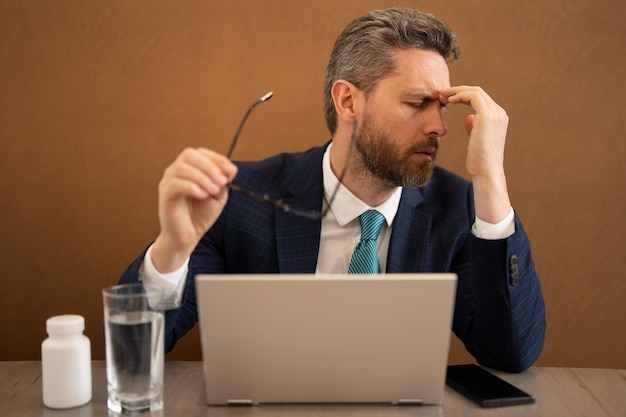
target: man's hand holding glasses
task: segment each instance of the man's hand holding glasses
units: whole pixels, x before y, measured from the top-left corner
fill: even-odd
[[[223,209],[228,197],[228,185],[236,176],[237,168],[227,157],[210,150],[201,148],[197,149],[189,148],[181,152],[174,162],[166,169],[159,185],[158,213],[161,230],[152,249],[152,261],[157,270],[162,273],[174,271],[183,265],[203,235],[214,223]]]
[[[232,140],[226,156],[204,148],[195,149],[191,148],[185,149],[166,170],[159,186],[159,218],[161,230],[152,248],[152,262],[159,272],[165,273],[177,270],[184,264],[201,238],[217,220],[227,201],[229,190],[240,193],[262,204],[269,204],[292,214],[312,220],[321,219],[327,212],[337,192],[345,171],[341,173],[337,187],[327,200],[326,208],[321,212],[293,207],[267,194],[258,193],[233,183],[237,173],[237,166],[230,160],[241,132],[249,115],[257,105],[272,97],[271,91],[255,101],[247,110]]]
[[[151,250],[151,261],[159,272],[164,273],[175,271],[184,264],[201,238],[216,221],[223,209],[228,198],[229,185],[234,179],[237,173],[237,167],[226,156],[204,148],[187,148],[181,152],[173,163],[167,167],[159,185],[158,213],[161,230]]]

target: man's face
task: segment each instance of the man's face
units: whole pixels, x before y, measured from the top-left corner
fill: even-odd
[[[430,178],[434,168],[439,138],[447,133],[447,127],[443,119],[444,106],[439,102],[438,95],[439,91],[450,86],[448,67],[444,59],[436,52],[414,49],[409,50],[397,50],[397,69],[390,75],[380,80],[366,98],[362,113],[357,117],[358,123],[355,139],[355,147],[357,155],[362,161],[363,168],[386,184],[392,186],[420,186],[426,184]]]

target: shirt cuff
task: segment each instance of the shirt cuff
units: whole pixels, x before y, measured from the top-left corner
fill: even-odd
[[[160,304],[161,308],[166,309],[172,309],[180,307],[188,269],[189,258],[178,270],[168,273],[160,273],[153,264],[151,258],[152,244],[146,252],[142,266],[139,272],[139,280],[145,283],[159,286],[163,292],[163,298]]]
[[[495,224],[489,223],[482,220],[477,217],[475,218],[475,222],[471,230],[473,235],[480,239],[493,240],[506,239],[515,233],[515,220],[513,207],[512,207],[508,215],[501,221]]]

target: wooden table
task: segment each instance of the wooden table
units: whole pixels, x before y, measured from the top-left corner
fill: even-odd
[[[210,407],[205,404],[204,385],[200,362],[166,362],[164,399],[165,408],[162,412],[145,414],[141,416],[179,416],[183,417],[206,416],[267,417],[272,416],[314,417],[357,416],[361,417],[376,416],[433,416],[441,417],[470,416],[519,416],[574,417],[578,416],[599,417],[626,417],[626,370],[565,368],[533,368],[521,374],[495,373],[536,397],[536,404],[489,409],[483,409],[446,386],[444,406],[418,406],[412,407],[382,406],[362,407],[340,406],[316,407],[311,406],[291,407]],[[0,361],[0,415],[7,417],[55,416],[80,417],[112,416],[106,408],[106,382],[105,365],[103,361],[93,361],[93,400],[85,406],[67,410],[54,410],[46,408],[42,403],[41,364],[36,361],[18,362]]]

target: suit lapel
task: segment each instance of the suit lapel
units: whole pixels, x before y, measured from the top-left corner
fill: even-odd
[[[393,226],[388,255],[386,273],[415,272],[424,272],[426,267],[427,252],[432,223],[432,215],[418,209],[423,200],[421,192],[418,188],[404,188]],[[275,212],[276,224],[276,239],[279,268],[280,273],[315,273],[317,262],[321,232],[321,220],[310,220],[285,212],[277,207]],[[289,175],[285,177],[283,184],[292,197],[284,198],[285,202],[299,208],[314,210],[321,210],[323,197],[322,158],[327,146],[323,146],[303,155]]]
[[[315,273],[318,255],[321,230],[321,220],[312,220],[300,217],[276,208],[276,238],[279,267],[280,273]],[[284,199],[286,203],[299,208],[321,211],[323,197],[322,158],[327,146],[323,146],[303,155],[302,159],[298,164],[284,180],[284,186],[291,193],[292,197]]]
[[[432,223],[432,217],[429,213],[419,210],[418,207],[423,200],[421,192],[418,188],[404,188],[396,216],[394,220],[388,254],[386,272],[391,273],[414,272],[425,272],[425,263]]]

